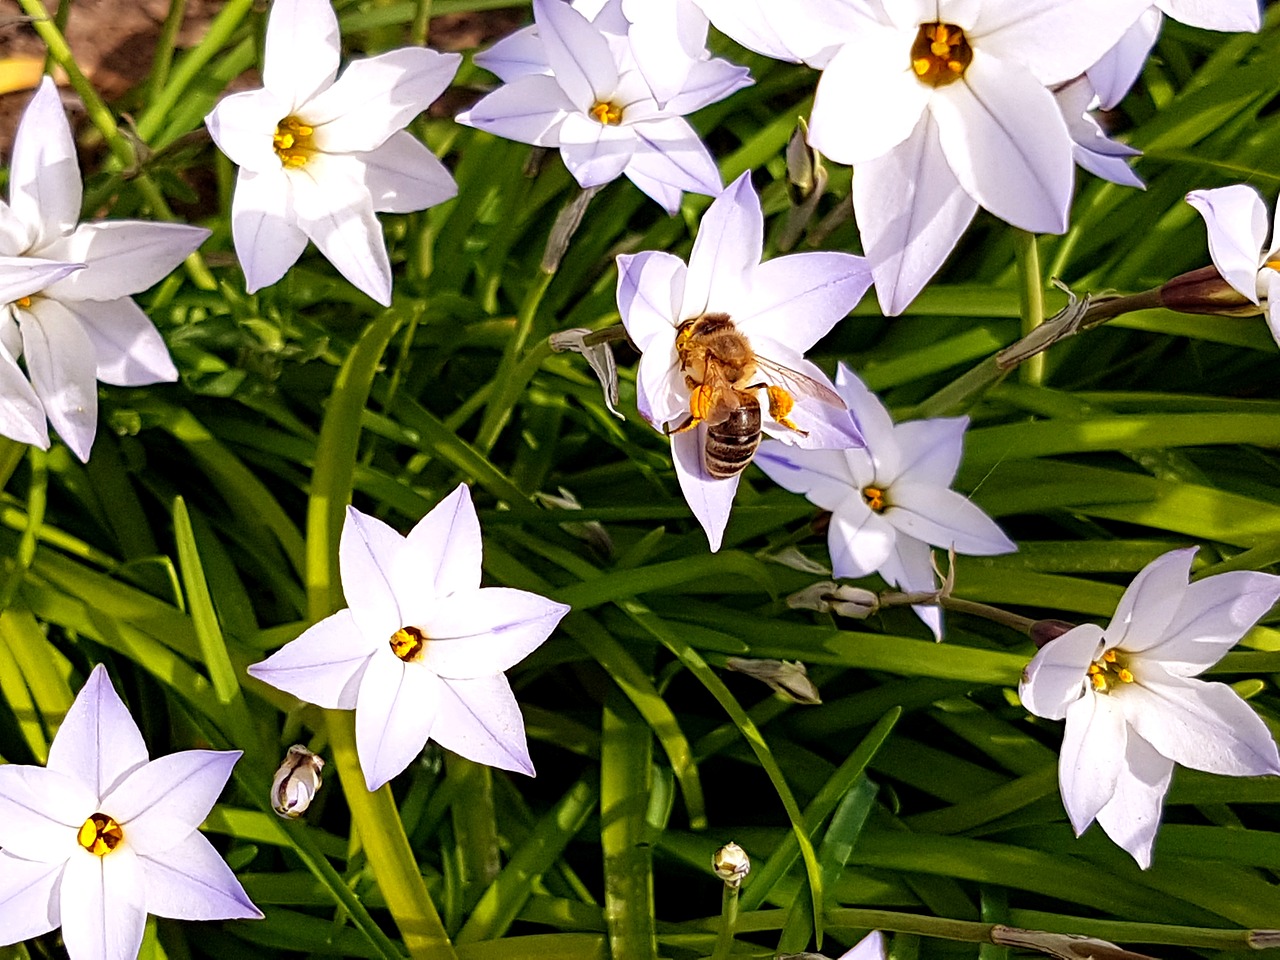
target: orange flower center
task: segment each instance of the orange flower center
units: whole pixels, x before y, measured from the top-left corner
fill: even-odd
[[[1134,682],[1134,676],[1114,649],[1106,651],[1101,659],[1092,663],[1088,668],[1087,675],[1095,691],[1099,693],[1110,693],[1112,688],[1116,683],[1127,684]]]
[[[296,116],[290,115],[280,121],[273,137],[273,147],[283,166],[295,169],[304,167],[315,150],[311,140],[315,129]]]
[[[962,29],[952,24],[935,22],[922,24],[911,50],[912,69],[921,82],[934,86],[942,86],[960,79],[972,61],[973,51]]]
[[[589,111],[590,115],[603,125],[618,125],[622,123],[624,109],[621,105],[605,101],[597,101]]]
[[[408,663],[420,661],[423,655],[428,638],[419,628],[411,626],[401,628],[394,633],[389,641],[393,653],[404,662]]]
[[[103,857],[114,850],[123,841],[123,830],[119,823],[109,816],[102,813],[95,813],[86,820],[78,832],[77,841],[87,851],[99,857]]]
[[[888,505],[887,502],[887,492],[880,488],[873,486],[868,486],[863,489],[862,494],[866,503],[873,512],[880,513],[884,511]]]

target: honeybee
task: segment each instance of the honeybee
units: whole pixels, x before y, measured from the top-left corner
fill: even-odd
[[[757,355],[727,313],[708,313],[682,323],[678,329],[675,348],[690,394],[690,416],[672,432],[680,434],[705,422],[707,429],[703,460],[709,476],[723,480],[740,474],[752,459],[761,441],[762,425],[761,405],[756,395],[761,388],[766,391],[770,418],[803,436],[808,434],[788,418],[798,394],[841,409],[846,405],[836,392],[810,377]],[[760,378],[766,375],[773,383]]]

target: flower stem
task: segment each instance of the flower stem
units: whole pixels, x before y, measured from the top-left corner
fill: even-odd
[[[1044,301],[1039,252],[1036,235],[1027,231],[1015,230],[1015,246],[1020,282],[1020,294],[1023,337],[1027,336],[1044,322]],[[1020,375],[1024,383],[1034,386],[1042,385],[1045,374],[1045,359],[1043,354],[1036,354],[1028,359],[1021,368]]]
[[[739,902],[739,883],[725,883],[722,899],[721,925],[711,960],[727,960],[731,952],[734,936],[734,930],[737,922]]]
[[[1029,636],[1031,628],[1037,621],[988,605],[949,596],[941,596],[938,603],[946,609],[977,616],[1001,624]]]
[[[417,46],[425,46],[429,36],[429,25],[432,12],[433,0],[417,0],[417,4],[411,31],[411,44]]]

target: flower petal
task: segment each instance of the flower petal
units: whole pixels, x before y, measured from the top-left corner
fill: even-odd
[[[677,257],[664,251],[646,251],[638,254],[622,254],[617,257],[618,273],[617,300],[621,319],[629,337],[643,355],[655,350],[664,356],[673,350],[686,277],[686,265]]]
[[[481,581],[482,547],[481,531],[469,489],[464,483],[460,485],[421,518],[406,537],[407,548],[397,553],[389,571],[390,584],[397,597],[409,597],[427,587],[432,598],[443,597],[458,593],[472,594],[479,590]],[[406,619],[401,625],[414,622]]]
[[[750,337],[760,333],[785,342],[787,346],[802,354],[808,351],[857,305],[872,282],[870,267],[865,258],[839,252],[807,252],[778,257],[761,264],[752,272],[750,287],[751,312],[735,319],[739,329]]]
[[[888,411],[874,393],[870,391],[851,369],[842,362],[838,364],[835,382],[837,391],[845,402],[865,440],[867,453],[873,460],[876,480],[886,484],[897,478],[901,470],[901,454],[896,429]]]
[[[577,109],[564,93],[553,76],[531,75],[510,82],[484,97],[470,109],[457,115],[456,121],[513,141],[546,147],[559,146],[559,130],[566,117]]]
[[[68,120],[52,78],[45,76],[22,114],[13,144],[9,173],[10,206],[14,214],[26,225],[31,248],[38,250],[45,244],[70,232],[79,220],[82,198],[82,185],[74,141]]]
[[[550,74],[551,70],[544,45],[535,26],[529,26],[500,39],[487,49],[473,56],[475,64],[496,75],[505,83],[510,83],[517,78],[533,74]]]
[[[843,0],[802,0],[782,5],[773,0],[698,0],[698,5],[719,30],[743,46],[771,58],[790,61],[825,62],[828,48],[849,41],[864,24],[865,16],[854,16],[859,10]]]
[[[723,187],[718,167],[698,135],[683,117],[668,117],[636,123],[630,127],[635,139],[635,151],[625,170],[628,176],[638,172],[644,177],[656,180],[678,189],[713,196],[719,194]],[[677,212],[668,208],[669,213]]]
[[[925,115],[907,139],[882,157],[858,165],[853,180],[853,202],[863,247],[872,269],[877,296],[883,311],[890,317],[902,313],[943,263],[977,211],[977,204],[961,186],[946,159],[939,140],[938,126],[931,113]]]
[[[1132,727],[1159,752],[1173,761],[1193,769],[1234,776],[1280,775],[1280,756],[1268,728],[1253,710],[1227,685],[1171,675],[1156,663],[1142,661],[1135,682],[1119,688],[1113,698],[1123,704],[1125,715]]]
[[[128,844],[141,855],[152,856],[165,853],[192,834],[205,819],[227,783],[233,767],[242,755],[242,751],[189,750],[167,755],[151,761],[129,774],[121,783],[102,798],[102,811],[115,819],[124,829]]]
[[[1187,588],[1190,569],[1196,548],[1169,551],[1146,565],[1135,577],[1123,594],[1106,632],[1109,647],[1118,647],[1124,650],[1145,650],[1159,641],[1181,604]]]
[[[251,901],[234,874],[205,837],[197,831],[166,852],[163,858],[142,855],[140,859],[146,912],[165,918],[191,920],[236,919],[260,919],[264,916]]]
[[[85,781],[75,776],[35,766],[8,764],[0,766],[0,846],[15,856],[38,862],[62,862],[74,851],[76,834],[88,816],[97,811],[98,797]]]
[[[1025,67],[995,58],[975,56],[962,81],[948,85],[931,99],[931,110],[938,125],[940,145],[958,181],[979,204],[1005,221],[1029,231],[1063,233],[1066,228],[1074,180],[1072,142],[1061,113],[1051,93]]]
[[[450,680],[489,676],[506,670],[522,660],[545,641],[570,608],[533,593],[509,588],[491,587],[442,598],[422,627],[428,636],[423,663],[440,676]]]
[[[901,463],[896,479],[906,482],[931,484],[937,486],[949,486],[955,477],[963,452],[963,437],[969,422],[968,416],[911,421],[896,426],[894,435],[900,447]]]
[[[1103,695],[1086,695],[1072,703],[1066,709],[1066,724],[1059,762],[1059,780],[1062,799],[1075,833],[1081,835],[1103,807],[1113,798],[1124,764],[1124,753],[1129,730],[1125,723],[1125,715],[1114,698]],[[1060,637],[1049,645],[1060,641]]]
[[[695,318],[710,310],[731,311],[731,305],[742,301],[749,274],[759,265],[763,247],[763,215],[758,197],[751,183],[749,171],[740,176],[715,199],[702,217],[689,259],[683,299],[679,315],[681,319]]]
[[[890,505],[883,516],[897,528],[932,545],[970,555],[986,556],[1013,552],[1018,548],[983,511],[966,497],[947,488],[899,479],[889,490]]]
[[[1125,755],[1112,799],[1097,812],[1097,822],[1114,842],[1131,854],[1141,868],[1146,869],[1151,865],[1151,853],[1160,819],[1164,797],[1168,790],[1174,765],[1172,761],[1164,757],[1133,731],[1129,729],[1125,747]]]
[[[4,343],[0,343],[0,435],[47,450],[49,446],[45,412],[28,379]],[[15,334],[17,325],[11,325]]]
[[[356,704],[358,687],[367,662],[375,651],[372,645],[356,624],[350,609],[340,611],[317,623],[265,660],[249,666],[246,671],[250,676],[308,702],[330,709],[353,709]],[[400,624],[385,633],[388,643],[391,635]]]
[[[340,58],[339,28],[336,15],[329,0],[273,0],[268,17],[262,73],[264,86],[286,106],[285,115],[290,115],[331,84],[337,74]]]
[[[143,936],[146,916],[142,872],[137,855],[127,843],[119,846],[107,858],[78,853],[67,861],[60,888],[60,913],[63,939],[68,955],[81,960],[127,960],[138,956]]]
[[[1112,47],[1087,69],[1086,76],[1099,99],[1101,109],[1113,110],[1133,86],[1158,38],[1163,19],[1161,11],[1153,5],[1138,18]]]
[[[182,224],[122,220],[81,224],[69,237],[52,245],[50,249],[57,251],[60,259],[87,264],[85,269],[73,273],[46,289],[44,294],[62,300],[111,301],[146,290],[167,276],[211,235],[209,230]]]
[[[695,4],[676,0],[622,0],[621,9],[624,17],[629,21],[627,35],[632,54],[650,92],[660,105],[664,105],[687,88],[690,70],[704,61],[697,58],[705,53],[708,21]],[[694,111],[698,106],[674,111],[681,114]]]
[[[1260,272],[1259,284],[1264,286],[1267,306],[1266,317],[1268,327],[1275,341],[1280,345],[1280,273],[1272,269],[1268,269]]]
[[[414,567],[429,565],[433,575],[437,570],[424,555],[427,549],[443,552],[443,544],[430,544],[409,552],[407,562],[400,557],[407,551],[406,538],[382,521],[348,505],[339,544],[339,562],[344,594],[353,618],[362,636],[361,646],[366,652],[383,639],[389,639],[396,630],[413,622],[402,608],[402,602],[411,599],[412,593],[401,593],[401,586]]]
[[[68,711],[49,749],[47,768],[82,782],[98,799],[108,793],[127,775],[147,762],[149,758],[140,730],[112,684],[105,666],[96,665]]]
[[[1163,667],[1178,676],[1194,676],[1220,660],[1250,628],[1270,610],[1280,596],[1280,577],[1249,571],[1234,571],[1202,579],[1188,586],[1171,621],[1161,634],[1144,647],[1135,644],[1136,638],[1129,638],[1125,645],[1125,652],[1147,651],[1148,656],[1158,659]]]
[[[626,125],[607,125],[579,113],[569,113],[559,130],[560,152],[567,168],[582,187],[587,188],[606,184],[619,177],[633,157],[637,144],[634,128]]]
[[[294,179],[293,201],[299,227],[348,281],[383,306],[390,306],[392,287],[390,266],[381,227],[374,213],[370,191],[358,177],[358,162],[345,162],[348,158],[316,153]]]
[[[421,754],[439,718],[445,683],[423,664],[405,664],[388,651],[388,655],[373,656],[361,680],[356,711],[356,737],[358,754],[368,789],[373,792],[401,772]]]
[[[860,491],[850,491],[845,501],[833,510],[828,533],[828,544],[831,556],[833,573],[836,577],[849,578],[862,577],[878,571],[892,554],[898,534],[896,530],[881,514],[877,514],[868,507]]]
[[[869,934],[842,955],[838,960],[883,960],[887,956],[883,934],[877,930]]]
[[[307,237],[297,225],[293,210],[291,178],[281,170],[256,174],[243,167],[239,172],[232,203],[232,231],[235,250],[245,275],[247,293],[253,293],[280,280],[301,255],[307,243]]]
[[[457,184],[444,165],[427,147],[406,131],[395,132],[378,148],[359,157],[364,166],[364,181],[371,194],[374,210],[380,212],[405,213],[425,209],[453,198],[457,193]]]
[[[0,257],[0,306],[43,291],[74,272],[83,270],[85,265],[81,263],[50,260],[21,256],[9,257]]]
[[[265,174],[282,172],[282,159],[275,151],[273,138],[280,122],[290,114],[290,107],[265,88],[231,94],[223,98],[205,118],[205,123],[212,138],[221,151],[243,170]]]
[[[10,945],[48,933],[60,925],[60,883],[66,860],[49,863],[23,860],[0,849],[0,945]]]
[[[533,776],[534,768],[529,756],[523,718],[505,675],[498,675],[465,679],[452,679],[442,683],[439,717],[432,731],[432,738],[445,748],[476,762]]]
[[[720,547],[734,497],[742,474],[724,479],[712,478],[706,471],[703,456],[706,440],[706,425],[702,424],[692,430],[672,435],[671,440],[673,464],[681,490],[691,510],[707,535],[711,552],[716,552]]]
[[[879,572],[886,582],[905,592],[926,593],[937,589],[938,583],[932,564],[930,545],[900,532],[895,536],[893,550],[879,568]],[[936,642],[942,641],[942,607],[936,603],[912,604],[912,610],[932,632]]]
[[[25,312],[21,328],[24,356],[32,386],[52,426],[82,462],[87,462],[96,433],[98,399],[96,383],[96,359],[92,342],[82,325],[68,309],[55,300],[40,297]]]
[[[1176,20],[1199,28],[1227,32],[1257,32],[1260,28],[1260,12],[1257,0],[1159,0],[1158,5]]]
[[[797,449],[773,440],[766,440],[758,449],[754,461],[773,481],[787,490],[804,496],[821,509],[834,510],[841,504],[855,487],[844,451],[831,449]]]
[[[147,316],[129,296],[112,301],[91,301],[75,302],[67,306],[80,322],[93,345],[96,362],[96,376],[99,381],[119,386],[139,386],[178,380],[178,374],[163,338]]]
[[[443,93],[457,72],[462,55],[415,47],[404,47],[350,63],[337,81],[314,97],[307,105],[305,118],[314,128],[313,143],[317,149],[332,153],[370,151],[379,147],[394,133],[401,130]]]
[[[1258,303],[1257,278],[1261,251],[1266,240],[1267,222],[1266,208],[1256,189],[1243,183],[1220,188],[1194,191],[1187,194],[1186,201],[1204,217],[1208,233],[1208,243],[1213,264],[1231,287],[1254,303]]]
[[[1088,668],[1103,651],[1103,630],[1095,624],[1082,624],[1050,641],[1040,649],[1024,670],[1019,687],[1019,696],[1026,709],[1040,717],[1056,720],[1064,718],[1070,706],[1089,692],[1086,676]]]
[[[668,98],[655,93],[655,97],[668,114],[687,115],[753,84],[748,69],[718,58],[694,61],[690,68],[683,87]],[[682,4],[683,9],[694,9],[691,4]]]
[[[671,215],[675,215],[680,209],[683,199],[683,191],[666,182],[646,175],[636,168],[636,155],[632,155],[632,161],[624,171],[624,175],[638,189],[657,203]]]
[[[604,34],[569,4],[555,0],[533,0],[534,18],[556,81],[579,110],[589,110],[596,100],[610,97],[619,83],[618,69]]]

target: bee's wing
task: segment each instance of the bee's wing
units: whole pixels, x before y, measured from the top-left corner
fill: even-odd
[[[787,367],[757,355],[754,360],[757,370],[768,375],[769,379],[784,387],[794,394],[816,400],[827,405],[845,409],[846,405],[842,398],[831,388],[813,378]]]
[[[710,388],[712,404],[705,419],[708,424],[715,424],[724,422],[740,404],[733,382],[726,375],[720,362],[712,356],[708,355],[705,365],[705,374],[702,386]]]

